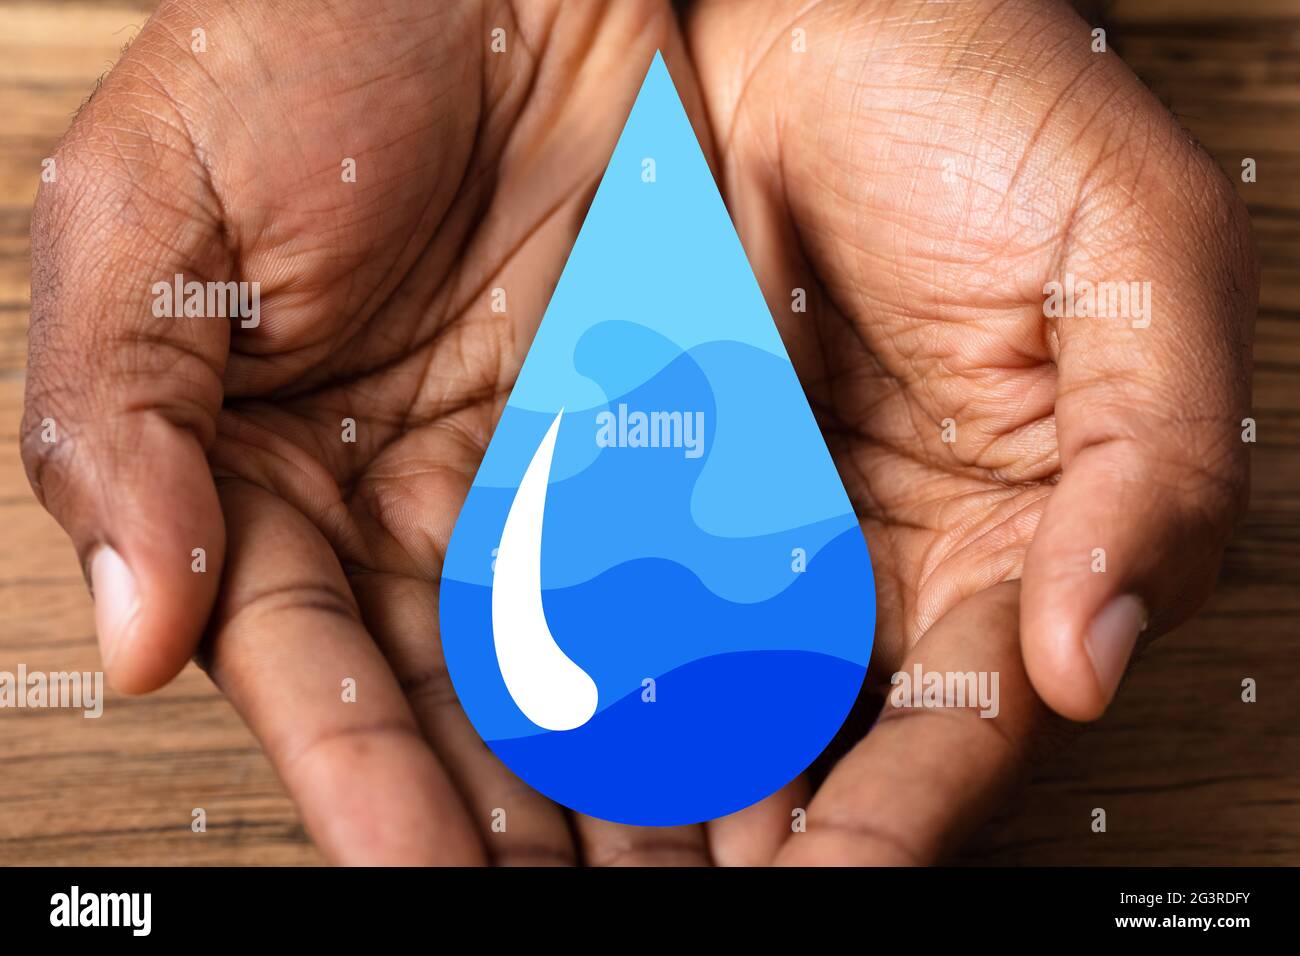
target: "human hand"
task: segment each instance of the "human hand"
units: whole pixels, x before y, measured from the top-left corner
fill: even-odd
[[[651,57],[660,46],[671,63],[684,61],[674,13],[661,1],[594,4],[319,0],[309,4],[164,2],[96,93],[57,152],[58,182],[42,187],[33,221],[33,308],[24,451],[33,487],[72,536],[96,595],[96,621],[109,678],[121,691],[146,692],[169,680],[199,648],[208,672],[258,736],[326,857],[338,862],[703,862],[709,849],[704,829],[636,830],[569,815],[522,784],[484,747],[457,704],[442,663],[437,626],[437,580],[455,518]],[[153,285],[186,280],[260,282],[260,320],[253,329],[222,318],[156,318]],[[489,834],[496,807],[509,811],[507,831]],[[505,29],[506,54],[489,52],[493,28]],[[494,288],[509,290],[505,315],[492,311]],[[58,442],[41,441],[44,419],[55,419]],[[341,702],[344,679],[356,681],[356,704]],[[193,28],[205,30],[206,52],[191,49]],[[193,549],[205,549],[206,571],[195,573]],[[697,113],[687,67],[681,89]],[[345,158],[355,160],[355,182],[345,181]]]
[[[1247,458],[1239,432],[1249,407],[1250,347],[1258,284],[1245,209],[1217,168],[1113,53],[1093,53],[1089,28],[1063,2],[793,2],[702,1],[692,6],[683,25],[710,116],[726,200],[865,530],[878,586],[878,623],[871,667],[878,686],[897,671],[999,673],[1000,714],[981,720],[974,710],[885,708],[876,726],[832,771],[807,809],[808,832],[791,836],[776,859],[787,864],[929,862],[943,855],[990,812],[1034,752],[1064,721],[1094,720],[1110,702],[1149,614],[1144,639],[1177,625],[1207,596],[1247,485]],[[1045,290],[1068,275],[1093,282],[1150,282],[1152,308],[1107,318],[1045,317]],[[791,313],[793,288],[808,289],[808,313]]]

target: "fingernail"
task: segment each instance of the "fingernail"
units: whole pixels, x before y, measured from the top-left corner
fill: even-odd
[[[1085,643],[1097,680],[1108,702],[1113,697],[1130,659],[1138,634],[1146,628],[1148,615],[1141,599],[1133,595],[1123,595],[1110,601],[1094,618],[1089,629]]]
[[[103,664],[107,669],[140,608],[134,575],[116,550],[103,545],[93,557],[91,565],[91,578],[94,601],[96,626]]]

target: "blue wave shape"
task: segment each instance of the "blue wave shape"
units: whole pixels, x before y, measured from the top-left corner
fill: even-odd
[[[691,516],[701,531],[719,536],[746,537],[810,525],[850,513],[852,509],[816,420],[789,361],[743,344],[711,341],[690,350],[689,354],[704,375],[714,397],[716,426],[708,459],[692,491]]]
[[[632,559],[659,557],[689,567],[712,591],[733,601],[762,601],[789,584],[791,553],[797,547],[810,558],[857,521],[788,362],[745,344],[716,342],[678,356],[616,402],[641,410],[698,410],[704,413],[705,439],[702,457],[689,459],[681,448],[596,448],[596,409],[565,414],[559,431],[548,491],[543,548],[543,585],[548,588],[574,586]],[[507,407],[458,522],[443,574],[461,582],[491,585],[491,559],[520,478],[554,417]],[[666,344],[630,323],[610,322],[591,330],[602,350],[640,349],[649,368],[663,361]],[[626,382],[636,377],[627,359],[610,382]],[[721,391],[711,384],[711,376],[726,384]]]
[[[866,668],[835,657],[802,651],[752,651],[708,657],[679,667],[657,679],[655,703],[644,702],[640,692],[632,692],[576,730],[507,740],[487,740],[490,748],[528,784],[562,805],[616,822],[664,826],[695,823],[732,813],[771,795],[807,768],[836,734],[860,692]]]
[[[737,604],[714,595],[688,570],[672,562],[648,558],[623,564],[580,586],[543,591],[543,605],[553,637],[562,650],[597,682],[601,711],[641,685],[644,678],[655,678],[695,659],[740,651],[795,650],[833,656],[864,668],[870,658],[876,601],[865,542],[857,526],[835,538],[802,573],[790,573],[790,584],[774,597],[756,604]],[[459,639],[443,646],[448,668],[471,721],[485,740],[543,733],[517,709],[505,686],[497,664],[491,625],[491,588],[443,579],[440,596],[443,631],[455,630]]]

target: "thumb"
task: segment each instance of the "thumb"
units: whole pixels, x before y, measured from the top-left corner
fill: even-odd
[[[1095,217],[1082,216],[1061,270],[1097,282],[1146,280],[1151,293],[1145,315],[1056,317],[1058,388],[1056,422],[1063,477],[1050,496],[1026,557],[1022,580],[1021,639],[1026,669],[1037,692],[1055,711],[1076,721],[1098,718],[1114,695],[1141,633],[1151,636],[1180,623],[1210,594],[1226,542],[1247,495],[1248,460],[1240,429],[1249,407],[1249,356],[1256,287],[1249,229],[1241,206],[1208,158],[1191,152],[1182,136],[1164,140],[1189,151],[1181,161],[1191,185],[1162,176],[1160,157],[1148,157],[1137,190],[1145,200],[1118,213],[1102,199],[1094,204]],[[1159,244],[1146,239],[1151,219],[1162,223]]]
[[[1235,513],[1236,479],[1212,480],[1191,464],[1162,457],[1140,438],[1115,435],[1074,454],[1059,486],[1051,495],[1026,558],[1021,607],[1022,654],[1035,690],[1055,711],[1073,720],[1091,720],[1101,715],[1116,692],[1139,638],[1168,629],[1189,615],[1210,592]]]
[[[105,670],[113,686],[130,694],[155,689],[176,674],[193,654],[212,606],[224,556],[224,524],[204,450],[214,437],[229,339],[228,322],[211,318],[156,318],[154,284],[171,281],[176,273],[216,278],[229,271],[213,199],[179,122],[169,122],[168,100],[145,78],[118,66],[82,113],[56,154],[57,180],[43,184],[32,215],[32,311],[23,434],[23,460],[36,495],[71,536],[94,594],[96,627]]]

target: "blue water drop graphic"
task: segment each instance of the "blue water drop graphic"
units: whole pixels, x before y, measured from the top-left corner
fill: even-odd
[[[470,721],[495,754],[528,784],[562,805],[612,822],[674,826],[711,819],[749,806],[790,782],[824,749],[847,716],[864,680],[874,629],[874,585],[863,535],[663,60],[656,53],[455,527],[445,562],[440,593],[440,621],[447,668]]]

